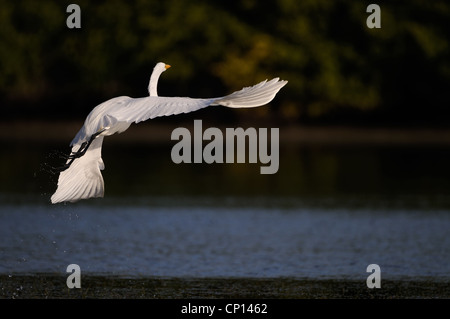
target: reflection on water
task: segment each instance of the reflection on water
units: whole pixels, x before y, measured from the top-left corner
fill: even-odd
[[[222,197],[227,196],[247,198],[261,197],[273,199],[289,197],[302,200],[348,198],[363,202],[372,198],[385,198],[392,202],[405,197],[431,198],[430,205],[445,205],[450,191],[450,171],[447,166],[450,161],[450,151],[444,148],[370,147],[297,147],[282,145],[280,152],[280,169],[276,175],[259,175],[259,164],[174,164],[170,158],[171,145],[143,145],[127,146],[114,144],[110,145],[106,139],[103,151],[103,157],[106,168],[103,172],[106,186],[106,198],[118,197],[193,196],[207,197],[216,196]],[[55,189],[57,177],[48,173],[47,166],[59,166],[63,161],[58,156],[69,151],[67,146],[24,144],[2,144],[2,151],[0,155],[0,194],[42,196],[40,200],[45,201]],[[419,203],[412,202],[413,207]]]
[[[60,163],[53,148],[45,145],[5,144],[0,157],[0,273],[64,272],[68,264],[76,263],[86,272],[132,276],[193,276],[270,277],[285,276],[323,278],[367,278],[366,267],[372,263],[379,264],[385,277],[417,277],[450,278],[450,240],[447,232],[450,228],[450,176],[447,168],[450,158],[449,151],[437,148],[305,148],[284,146],[280,151],[280,171],[274,175],[259,175],[259,164],[176,165],[170,161],[170,146],[158,145],[131,147],[116,145],[104,148],[106,198],[65,205],[52,205],[48,203],[56,178],[46,173],[44,162],[54,166]]]

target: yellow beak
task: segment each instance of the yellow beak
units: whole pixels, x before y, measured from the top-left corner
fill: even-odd
[[[172,66],[167,64],[166,63],[165,68],[166,70]]]

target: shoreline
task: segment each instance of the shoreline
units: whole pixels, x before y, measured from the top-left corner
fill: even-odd
[[[370,146],[374,145],[397,146],[450,146],[450,128],[402,128],[335,126],[306,126],[288,125],[280,128],[280,144],[317,145],[342,146]],[[26,142],[69,143],[84,123],[81,121],[49,122],[43,121],[14,121],[10,122],[0,122],[0,140],[8,142]],[[172,143],[171,136],[172,131],[178,127],[185,127],[192,131],[193,127],[193,121],[182,121],[184,122],[164,123],[144,123],[134,124],[123,134],[115,134],[113,138],[108,138],[108,143]],[[248,128],[252,126],[240,122],[236,127]],[[216,127],[225,131],[225,126],[219,127],[213,123],[207,127]],[[261,125],[262,128],[269,125]]]
[[[66,284],[67,277],[60,274],[9,275],[1,274],[0,279],[0,299],[446,299],[450,298],[450,286],[448,281],[422,279],[414,280],[404,280],[388,279],[382,280],[381,289],[368,289],[365,280],[343,279],[251,278],[162,278],[156,277],[130,278],[115,276],[81,275],[81,289],[69,289]]]

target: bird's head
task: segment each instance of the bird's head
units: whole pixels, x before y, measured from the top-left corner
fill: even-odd
[[[157,63],[154,69],[154,73],[155,72],[161,73],[165,71],[169,68],[171,67],[171,66],[162,62],[158,62],[160,63]]]

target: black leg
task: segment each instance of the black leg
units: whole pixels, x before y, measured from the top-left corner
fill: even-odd
[[[84,155],[95,138],[107,129],[103,129],[97,132],[98,133],[93,134],[87,142],[83,142],[78,150],[74,153],[72,153],[66,158],[70,160],[70,161],[66,163],[66,164],[59,168],[58,168],[60,172],[64,171],[64,170],[68,169],[75,159],[80,157]]]

